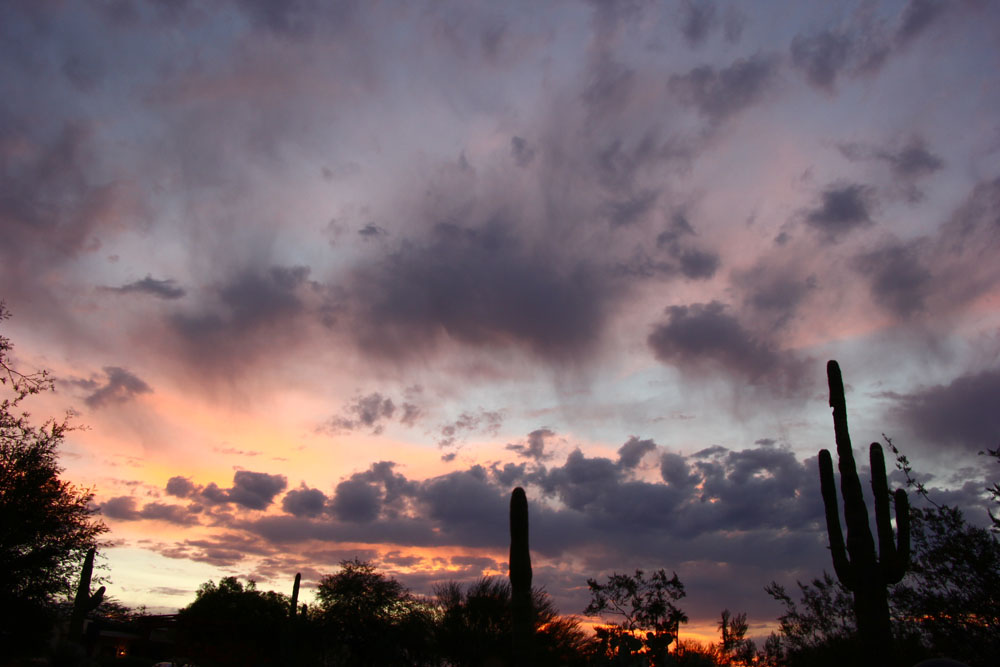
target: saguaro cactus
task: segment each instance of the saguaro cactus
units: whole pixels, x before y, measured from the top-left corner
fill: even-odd
[[[290,603],[290,615],[293,619],[296,615],[298,607],[298,600],[301,578],[301,573],[297,573],[295,576],[292,595]]]
[[[83,632],[83,624],[87,613],[96,609],[102,600],[106,589],[103,585],[94,593],[90,594],[90,587],[94,560],[96,553],[95,548],[91,548],[87,553],[84,562],[79,583],[72,610],[69,629],[69,638],[73,641],[79,641]]]
[[[531,593],[532,574],[529,547],[528,507],[525,491],[520,487],[516,487],[512,493],[510,504],[510,543],[509,572],[512,594],[512,644],[514,664],[521,665],[531,665],[531,645],[533,630]]]
[[[837,361],[828,361],[827,370],[844,507],[844,517],[847,529],[846,546],[841,531],[837,495],[830,452],[824,449],[819,452],[820,480],[834,569],[841,583],[852,592],[859,639],[866,658],[873,665],[893,665],[892,637],[886,586],[900,582],[907,568],[909,559],[909,510],[907,496],[902,488],[894,492],[897,535],[894,539],[889,510],[890,501],[882,449],[878,442],[870,445],[870,457],[879,551],[877,555],[855,462],[848,427],[843,381]]]

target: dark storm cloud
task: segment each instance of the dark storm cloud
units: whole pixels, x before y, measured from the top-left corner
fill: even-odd
[[[388,235],[388,231],[374,223],[367,223],[366,225],[359,229],[357,233],[365,240],[374,239],[379,237]]]
[[[551,457],[551,454],[545,452],[546,439],[555,436],[555,432],[546,428],[541,428],[535,430],[528,434],[526,442],[506,445],[506,449],[517,452],[520,456],[538,461]]]
[[[438,225],[429,240],[408,242],[376,266],[358,267],[353,292],[358,321],[355,332],[358,345],[366,352],[381,358],[409,359],[430,353],[444,339],[474,346],[519,346],[551,360],[572,359],[591,347],[602,327],[616,287],[585,261],[565,263],[547,250],[527,247],[499,221],[477,229],[448,224]]]
[[[815,274],[802,275],[802,271],[794,265],[783,264],[774,257],[765,257],[749,270],[736,273],[733,281],[744,294],[744,302],[754,314],[764,319],[773,329],[779,329],[794,317],[801,305],[818,285]]]
[[[845,235],[855,229],[873,224],[870,211],[874,203],[874,192],[871,187],[858,184],[843,184],[829,187],[821,195],[821,201],[816,208],[806,211],[805,219],[808,224],[823,233],[824,237],[831,242],[839,241]]]
[[[619,458],[616,464],[627,469],[632,469],[636,468],[643,457],[648,453],[656,449],[656,443],[650,439],[641,440],[635,436],[631,436],[629,440],[620,447],[618,451]]]
[[[717,253],[694,247],[689,237],[695,237],[696,233],[685,215],[681,213],[675,213],[672,217],[670,226],[656,237],[657,247],[666,250],[670,256],[678,263],[681,274],[692,280],[706,280],[714,276],[720,266],[720,259]],[[673,271],[672,265],[665,265],[670,268],[660,272],[668,274]]]
[[[320,515],[325,511],[327,500],[326,495],[318,489],[308,488],[304,484],[298,489],[294,489],[287,492],[282,501],[282,510],[297,517],[315,517]]]
[[[170,300],[182,298],[187,293],[184,289],[178,286],[175,280],[171,279],[161,280],[147,276],[146,278],[114,288],[106,288],[107,290],[123,294],[134,293],[146,294],[152,296],[162,299]]]
[[[683,103],[694,106],[701,115],[714,122],[721,122],[750,106],[759,100],[773,79],[778,67],[778,59],[758,54],[749,59],[741,59],[719,70],[707,65],[696,68],[684,75],[670,76],[668,87]]]
[[[713,252],[694,249],[682,250],[679,255],[680,267],[682,274],[686,277],[693,280],[706,280],[713,277],[719,268],[720,260],[719,255]]]
[[[776,388],[793,389],[803,378],[803,362],[790,352],[780,351],[774,343],[759,337],[743,326],[734,314],[724,304],[714,301],[707,304],[696,304],[667,307],[667,321],[655,326],[647,341],[657,359],[686,371],[708,366],[727,371],[752,384],[766,383]]]
[[[957,445],[973,452],[998,448],[1000,440],[1000,369],[992,369],[958,377],[948,384],[931,386],[897,397],[898,404],[892,409],[892,415],[902,420],[922,442],[937,447],[944,445]]]
[[[855,267],[869,280],[872,297],[876,302],[898,317],[905,319],[924,311],[927,300],[934,288],[932,272],[924,265],[920,250],[922,243],[912,243],[888,246],[859,256],[855,259]]]
[[[97,408],[117,403],[124,403],[139,395],[153,392],[148,384],[132,373],[125,369],[118,367],[104,367],[104,372],[107,380],[84,399],[85,403],[92,408]]]

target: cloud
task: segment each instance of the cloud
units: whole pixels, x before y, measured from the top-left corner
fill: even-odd
[[[654,441],[650,439],[642,440],[635,436],[631,436],[628,441],[621,446],[618,451],[618,465],[625,468],[630,469],[636,468],[643,457],[648,453],[656,449],[656,445]]]
[[[168,495],[207,503],[211,505],[226,505],[232,503],[248,509],[257,510],[264,510],[272,504],[275,497],[287,487],[287,480],[285,476],[243,470],[239,470],[234,473],[232,488],[222,489],[214,481],[204,486],[194,484],[188,477],[174,476],[169,479],[166,485],[166,491]]]
[[[196,485],[188,478],[181,476],[173,476],[168,481],[165,488],[167,494],[177,497],[182,498],[190,497],[197,489]]]
[[[288,491],[282,501],[282,510],[297,517],[307,517],[312,518],[322,515],[326,509],[327,497],[320,489],[309,488],[303,484],[299,488]]]
[[[138,509],[136,499],[130,496],[118,496],[105,501],[100,507],[102,515],[112,519],[123,521],[156,520],[183,526],[198,525],[197,517],[182,506],[155,502],[146,503],[142,508]]]
[[[952,5],[957,4],[936,0],[910,0],[903,12],[896,33],[896,39],[899,44],[905,46],[925,31],[935,22],[945,15]]]
[[[926,445],[940,451],[942,446],[956,445],[972,452],[996,448],[1000,442],[1000,411],[996,410],[1000,402],[1000,369],[992,369],[959,376],[947,384],[929,386],[907,394],[895,396],[897,403],[891,410],[891,416],[898,418]]]
[[[806,211],[805,219],[808,224],[823,233],[826,241],[835,242],[853,230],[873,224],[870,212],[874,202],[874,191],[871,187],[857,184],[832,185],[822,193],[820,203],[816,208]]]
[[[506,449],[517,452],[520,456],[538,461],[552,457],[545,452],[545,439],[555,436],[555,432],[546,428],[540,428],[529,433],[527,439],[526,443],[510,444],[506,445]]]
[[[278,494],[286,488],[287,480],[285,476],[241,470],[234,473],[233,486],[228,492],[227,496],[230,501],[249,509],[262,510],[267,508]]]
[[[503,411],[488,411],[480,408],[478,412],[462,412],[457,419],[452,422],[443,424],[440,428],[440,438],[437,444],[442,448],[452,446],[464,438],[474,433],[481,433],[491,435],[497,434],[503,422],[504,416]]]
[[[668,88],[684,103],[695,107],[701,115],[713,122],[724,121],[758,101],[773,79],[778,66],[777,58],[758,54],[748,59],[740,59],[719,70],[707,65],[698,67],[683,75],[670,76]]]
[[[103,369],[107,380],[84,399],[85,403],[92,408],[99,408],[115,403],[124,403],[141,394],[151,393],[152,389],[142,380],[128,370],[118,367],[109,366]]]
[[[922,249],[923,243],[915,243],[891,245],[860,255],[854,259],[857,270],[869,280],[871,293],[874,300],[893,314],[904,319],[909,318],[924,311],[928,298],[933,290],[933,275],[924,262]]]
[[[703,43],[711,30],[718,22],[716,14],[716,6],[709,0],[683,0],[680,6],[682,19],[678,27],[684,37],[690,45],[697,46]]]
[[[382,396],[378,391],[358,398],[343,408],[341,415],[330,419],[320,429],[333,433],[354,431],[362,428],[369,429],[375,434],[380,434],[384,429],[384,423],[391,420],[396,411],[396,407],[391,398]],[[410,410],[405,410],[401,421],[412,423],[419,411],[415,406],[407,404]]]
[[[147,275],[146,278],[114,288],[106,288],[107,290],[124,294],[135,293],[145,294],[166,300],[170,300],[179,299],[185,296],[186,292],[185,290],[177,286],[176,281],[172,279],[160,280]]]
[[[656,325],[646,341],[658,360],[687,371],[708,367],[727,371],[752,384],[766,383],[788,389],[796,387],[803,377],[803,362],[791,353],[781,351],[771,342],[761,338],[745,328],[727,306],[717,301],[701,303],[666,308],[667,321]]]
[[[515,237],[502,219],[475,229],[451,224],[438,224],[428,240],[408,242],[376,265],[357,268],[352,292],[357,319],[354,331],[359,348],[376,357],[405,360],[423,357],[447,340],[475,347],[520,347],[548,360],[572,359],[592,347],[601,330],[615,287],[587,262],[572,262],[568,265],[556,255],[531,248]]]
[[[843,144],[838,147],[841,153],[852,162],[861,161],[879,161],[888,165],[894,178],[904,189],[904,195],[911,203],[922,199],[922,193],[917,187],[916,183],[944,167],[943,159],[929,150],[924,139],[914,134],[904,145],[881,147],[863,143],[851,143]]]
[[[530,146],[524,138],[517,136],[511,138],[511,154],[518,167],[527,167],[534,159],[536,151],[534,147]]]

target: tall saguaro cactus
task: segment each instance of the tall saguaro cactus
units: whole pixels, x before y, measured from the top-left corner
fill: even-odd
[[[71,641],[79,641],[83,632],[83,624],[87,613],[96,609],[102,600],[106,589],[103,585],[94,593],[90,594],[90,588],[93,566],[96,553],[95,547],[87,551],[82,570],[81,576],[74,602],[69,625],[69,637]]]
[[[844,508],[844,518],[847,530],[846,545],[841,532],[837,495],[830,452],[824,449],[819,452],[820,480],[834,569],[840,581],[854,595],[854,609],[861,648],[872,665],[891,665],[893,652],[887,591],[887,586],[899,582],[905,574],[909,559],[909,510],[907,497],[904,489],[897,489],[894,494],[897,534],[894,539],[890,516],[890,500],[882,448],[877,442],[870,445],[870,458],[878,544],[878,556],[853,455],[849,432],[843,382],[839,365],[830,360],[827,369]]]
[[[293,619],[297,614],[298,600],[301,578],[301,573],[297,573],[295,576],[290,604],[290,615]]]
[[[512,594],[512,644],[514,664],[528,666],[531,662],[531,648],[533,629],[531,595],[532,574],[529,547],[528,504],[524,488],[518,487],[513,490],[510,503],[510,543],[509,572]]]

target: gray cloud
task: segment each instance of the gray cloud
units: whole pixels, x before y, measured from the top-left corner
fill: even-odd
[[[553,361],[575,358],[593,345],[601,330],[616,287],[586,262],[574,262],[565,267],[557,256],[529,248],[513,236],[506,225],[499,221],[482,228],[469,228],[446,224],[438,225],[428,242],[411,242],[384,259],[378,266],[359,268],[353,290],[357,318],[356,341],[363,350],[377,357],[404,360],[426,355],[445,339],[473,346],[518,346]]]
[[[126,294],[131,293],[138,293],[150,295],[161,299],[170,300],[182,298],[186,294],[185,290],[177,286],[176,281],[172,279],[160,280],[147,276],[146,278],[114,288],[106,288],[110,291]]]
[[[648,453],[656,449],[656,444],[652,439],[641,440],[635,436],[631,436],[628,441],[621,446],[618,451],[619,458],[617,464],[622,467],[629,469],[633,469],[637,467],[642,458]]]
[[[688,43],[695,46],[702,44],[706,39],[711,29],[717,25],[716,7],[711,0],[683,0],[680,6],[682,19],[679,28]]]
[[[327,500],[326,495],[318,489],[308,488],[303,484],[300,488],[291,490],[286,493],[282,501],[282,510],[297,517],[317,517],[325,512]]]
[[[177,497],[184,498],[191,496],[197,489],[196,485],[188,478],[181,476],[173,476],[168,481],[165,489],[167,494]]]
[[[920,243],[892,245],[862,254],[854,260],[858,271],[868,278],[873,299],[879,304],[898,317],[905,319],[924,311],[928,297],[933,292],[933,275],[923,261]]]
[[[546,454],[545,449],[546,439],[555,436],[555,432],[546,428],[540,428],[529,433],[525,443],[507,444],[506,449],[517,452],[520,456],[538,461],[551,457],[551,454]]]
[[[92,408],[102,407],[115,403],[124,403],[139,395],[153,392],[148,384],[126,369],[110,366],[103,369],[107,380],[84,399],[85,403]]]
[[[1000,403],[1000,369],[991,369],[957,377],[948,384],[926,387],[910,393],[896,397],[897,403],[890,414],[904,422],[922,442],[939,450],[942,446],[956,445],[973,452],[996,448],[1000,443],[1000,412],[997,408]]]
[[[146,503],[139,509],[135,498],[130,496],[118,496],[105,501],[101,506],[101,514],[111,519],[123,521],[154,520],[166,522],[184,526],[194,525],[198,523],[197,517],[182,506],[154,502]]]
[[[757,54],[749,59],[740,59],[725,68],[719,70],[707,65],[696,68],[684,75],[672,75],[669,80],[669,90],[677,95],[682,102],[694,106],[701,115],[714,122],[723,121],[755,103],[760,99],[775,75],[778,65],[777,58]]]
[[[871,187],[857,184],[844,184],[829,187],[821,195],[821,202],[816,208],[806,211],[805,219],[808,224],[821,232],[828,241],[835,242],[851,231],[872,224],[870,211],[874,203],[874,192]]]
[[[390,420],[396,411],[395,403],[388,397],[384,397],[378,392],[374,392],[365,396],[359,397],[344,407],[341,415],[330,419],[320,429],[334,433],[363,429],[371,429],[372,434],[380,434],[384,429],[384,423]],[[415,406],[409,405],[409,412],[403,413],[404,422],[408,419],[412,422],[416,417]]]
[[[760,338],[745,328],[724,304],[714,301],[707,304],[696,304],[667,307],[668,321],[655,326],[647,341],[657,359],[687,371],[707,366],[730,372],[753,384],[764,383],[791,390],[802,380],[803,362],[790,353],[781,351],[771,342]]]
[[[287,479],[282,475],[273,475],[266,473],[241,470],[234,473],[233,486],[228,493],[228,500],[249,509],[262,510],[267,508],[278,494],[287,487]]]
[[[503,422],[504,416],[503,411],[488,411],[480,408],[478,412],[463,412],[454,421],[443,424],[440,428],[440,437],[437,444],[441,447],[450,447],[469,435],[477,432],[492,435],[497,434]]]
[[[511,140],[511,154],[518,167],[526,167],[534,160],[536,149],[529,145],[527,141],[523,138],[515,135]]]

